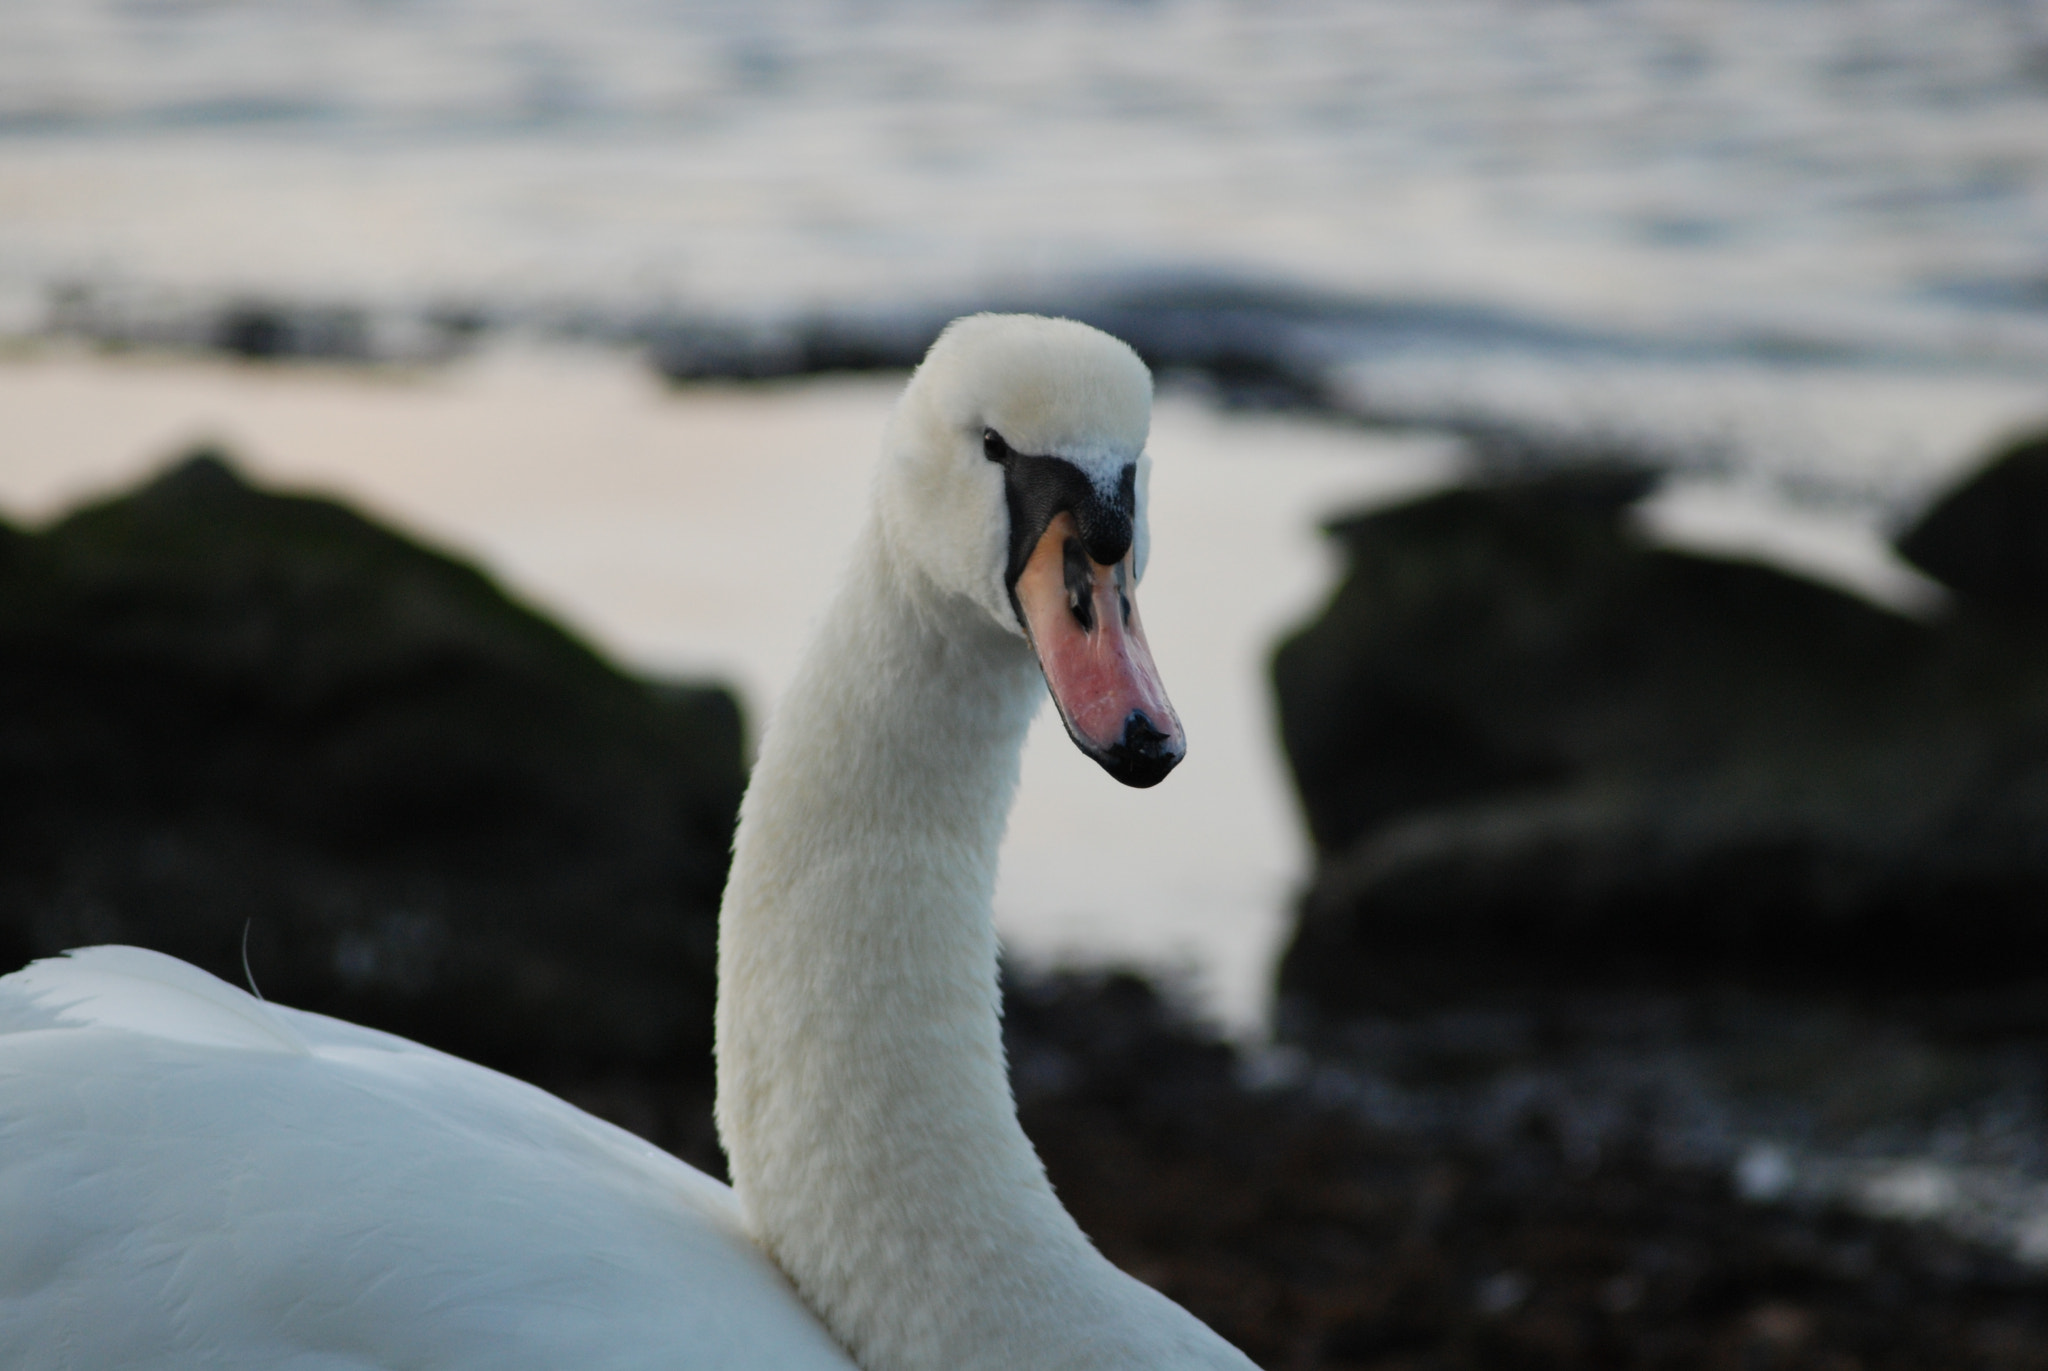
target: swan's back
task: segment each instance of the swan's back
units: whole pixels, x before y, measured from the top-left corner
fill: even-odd
[[[851,1364],[745,1232],[729,1189],[647,1144],[523,1083],[392,1036],[264,1003],[184,963],[135,948],[98,948],[39,963],[0,982],[0,1366],[12,1368],[288,1368],[292,1371],[619,1368],[846,1368]]]

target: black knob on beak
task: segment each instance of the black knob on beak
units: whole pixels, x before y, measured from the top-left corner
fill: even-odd
[[[1126,717],[1121,737],[1098,758],[1101,765],[1119,782],[1135,788],[1145,788],[1158,784],[1185,757],[1185,744],[1158,728],[1143,711],[1135,709]]]

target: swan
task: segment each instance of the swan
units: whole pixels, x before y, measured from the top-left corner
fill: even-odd
[[[394,1036],[263,1002],[172,957],[124,946],[82,949],[0,978],[0,1364],[12,1368],[288,1368],[292,1371],[689,1369],[1230,1368],[1252,1364],[1199,1320],[1102,1258],[1059,1203],[1017,1119],[1001,1047],[991,891],[1026,727],[1049,692],[1074,743],[1127,785],[1157,784],[1186,749],[1131,600],[1145,560],[1150,374],[1127,345],[1074,321],[979,314],[950,324],[910,380],[888,424],[870,510],[844,575],[765,737],[741,812],[720,926],[717,1121],[731,1165],[732,1188],[533,1087]]]

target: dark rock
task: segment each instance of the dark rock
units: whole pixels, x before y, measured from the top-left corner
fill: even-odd
[[[253,360],[271,361],[290,358],[354,362],[370,360],[373,354],[366,315],[352,308],[250,300],[227,305],[214,321],[211,341],[214,348]]]
[[[1274,666],[1284,736],[1320,857],[1281,976],[1283,1001],[1308,1018],[1413,1010],[1512,987],[1785,980],[1939,995],[1952,1016],[2048,1023],[2048,698],[2048,637],[1969,615],[1931,626],[1766,567],[1652,548],[1632,536],[1625,510],[1647,487],[1641,475],[1609,470],[1534,477],[1445,493],[1334,525],[1352,567],[1324,614],[1280,648]]]
[[[1042,297],[962,301],[924,309],[823,313],[755,323],[702,318],[670,319],[648,327],[652,362],[675,382],[720,378],[759,380],[820,373],[910,369],[918,363],[944,325],[958,315],[984,309],[1056,314],[1091,324],[1127,341],[1154,370],[1200,377],[1225,404],[1258,408],[1321,409],[1332,405],[1323,380],[1332,353],[1317,331],[1387,312],[1387,307],[1328,301],[1308,293],[1214,281],[1166,279],[1089,289],[1075,288]]]
[[[1934,504],[1921,518],[1898,538],[1897,549],[1908,560],[1968,600],[2003,609],[2048,614],[2048,433],[2017,441],[1994,456],[1986,465]]]
[[[0,784],[8,815],[0,836],[0,960],[8,967],[76,945],[119,940],[159,948],[240,982],[244,947],[258,987],[280,1001],[375,1025],[520,1074],[644,1068],[707,1075],[717,905],[743,772],[739,712],[722,689],[655,686],[627,677],[464,563],[416,545],[331,501],[254,491],[215,453],[199,453],[135,493],[81,510],[41,533],[0,536]]]

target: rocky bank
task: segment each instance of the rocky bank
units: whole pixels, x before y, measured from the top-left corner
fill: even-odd
[[[657,685],[627,676],[460,560],[418,545],[331,500],[252,489],[218,452],[192,454],[139,490],[81,509],[39,532],[0,527],[0,785],[10,817],[0,833],[0,961],[10,966],[72,946],[121,940],[169,951],[239,984],[248,970],[264,995],[377,1026],[513,1072],[545,1079],[635,1068],[707,1080],[717,903],[743,774],[741,718],[732,695],[715,687]]]
[[[1907,1000],[1956,1033],[2048,1029],[2048,556],[2047,443],[2037,440],[2002,453],[1899,540],[1902,551],[1954,591],[1946,613],[1918,620],[1772,568],[1650,546],[1628,516],[1654,478],[1622,467],[1570,469],[1454,490],[1333,524],[1350,569],[1322,616],[1282,645],[1273,663],[1285,741],[1320,857],[1280,985],[1297,1023],[1419,1010],[1470,994],[1532,986],[1818,988]]]

